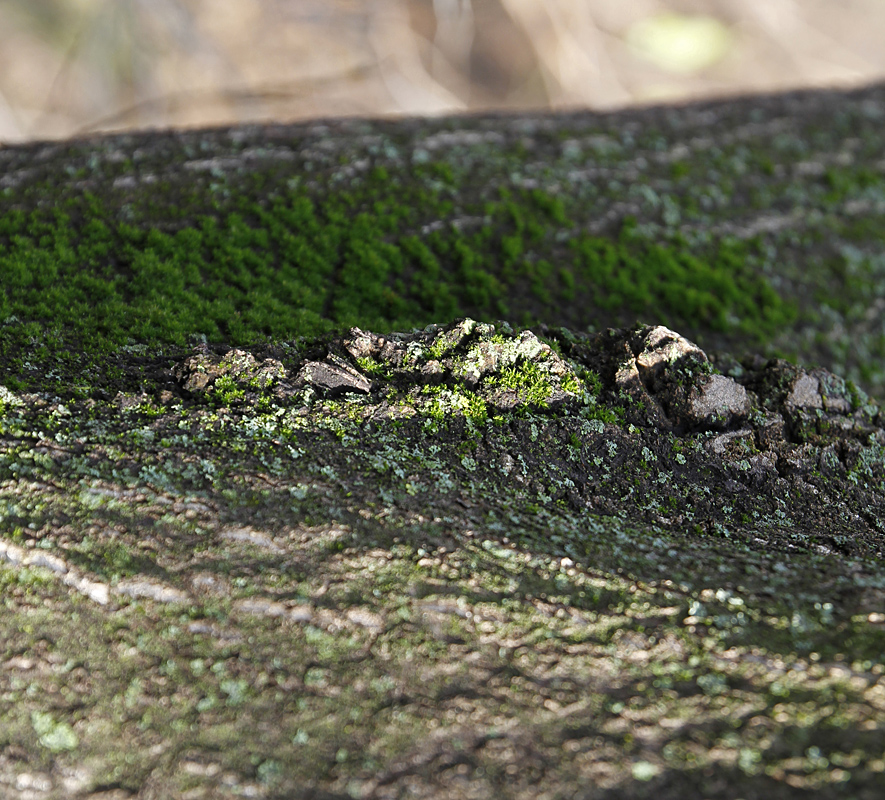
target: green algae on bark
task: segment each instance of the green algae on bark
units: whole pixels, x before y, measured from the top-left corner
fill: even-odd
[[[357,329],[296,347],[282,343],[247,349],[200,344],[184,355],[144,357],[122,348],[112,357],[129,390],[105,383],[84,399],[5,391],[0,430],[0,497],[3,603],[0,690],[5,715],[0,780],[10,787],[34,784],[47,797],[90,796],[101,791],[190,796],[462,796],[467,789],[510,797],[563,796],[595,786],[590,796],[675,797],[689,792],[737,798],[810,791],[821,797],[876,797],[882,774],[885,638],[881,557],[885,432],[878,409],[835,375],[762,359],[712,359],[672,331],[639,327],[587,335],[562,329],[530,330],[467,321],[385,336]],[[705,413],[710,393],[731,399],[719,417]],[[336,368],[351,384],[334,383],[312,363]]]

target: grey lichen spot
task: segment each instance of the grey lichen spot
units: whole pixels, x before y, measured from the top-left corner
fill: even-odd
[[[344,349],[357,359],[362,358],[370,358],[399,364],[403,356],[403,348],[396,342],[384,336],[370,332],[366,332],[354,326],[350,332],[350,336],[343,341]]]
[[[792,389],[785,402],[786,409],[793,411],[800,409],[812,409],[823,408],[823,399],[820,392],[820,383],[817,377],[810,374],[801,374],[793,384]]]
[[[298,375],[297,384],[306,383],[322,390],[332,397],[350,392],[368,394],[371,390],[372,382],[355,368],[342,359],[331,353],[324,362],[309,361],[304,364]]]
[[[470,351],[462,363],[457,366],[454,373],[456,377],[463,380],[468,387],[474,388],[483,377],[497,370],[500,363],[506,359],[505,355],[495,343],[488,341],[479,341]]]
[[[732,458],[745,456],[751,453],[755,445],[755,435],[753,429],[743,428],[739,430],[725,433],[709,440],[706,444],[708,451],[716,455]]]
[[[696,366],[708,362],[705,353],[696,345],[675,332],[663,326],[642,329],[635,340],[634,352],[638,352],[636,359],[636,365],[644,383],[651,384],[664,372],[689,362]]]
[[[546,373],[564,375],[570,370],[553,352],[551,348],[530,331],[524,331],[516,338],[500,336],[489,339],[494,333],[492,326],[477,325],[475,329],[481,339],[471,347],[463,361],[455,366],[453,372],[457,378],[464,380],[468,387],[473,388],[484,378],[506,366],[510,366],[522,361],[539,363],[548,361],[544,369]]]
[[[537,360],[543,353],[546,357],[553,355],[550,347],[529,331],[523,331],[519,336],[516,342],[516,355],[524,358],[528,360]]]
[[[284,377],[285,371],[281,363],[275,359],[267,358],[259,364],[252,354],[238,349],[231,349],[221,358],[211,353],[206,345],[200,345],[197,352],[172,369],[172,373],[185,391],[192,393],[203,392],[218,379],[223,376],[231,378],[236,382],[264,389]]]
[[[751,404],[745,388],[730,378],[720,375],[709,375],[692,388],[685,417],[696,427],[725,428],[735,419],[747,417],[751,409]]]

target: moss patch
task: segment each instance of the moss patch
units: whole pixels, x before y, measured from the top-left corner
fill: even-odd
[[[64,373],[67,381],[100,366],[100,359],[52,366],[62,352],[95,353],[114,343],[183,344],[192,333],[236,344],[309,335],[356,323],[373,329],[407,329],[460,316],[565,325],[575,330],[629,324],[638,318],[671,325],[707,347],[733,347],[751,337],[766,355],[792,355],[823,364],[881,396],[885,386],[881,246],[882,146],[876,109],[884,104],[877,89],[841,96],[838,115],[822,111],[817,95],[769,103],[733,102],[662,113],[654,109],[610,116],[514,117],[508,123],[480,118],[411,122],[367,122],[107,137],[88,141],[4,149],[0,157],[0,262],[6,279],[0,297],[0,357],[6,373],[32,387],[28,363]]]
[[[30,359],[49,359],[51,350],[76,347],[97,353],[127,342],[152,347],[185,343],[193,334],[244,346],[263,338],[289,339],[357,325],[377,330],[420,327],[467,313],[487,319],[511,314],[527,323],[552,317],[567,293],[586,326],[594,319],[594,310],[660,317],[725,331],[736,328],[763,334],[794,319],[796,311],[747,266],[747,247],[735,241],[719,241],[705,254],[691,253],[685,243],[651,244],[627,224],[617,240],[580,234],[570,243],[561,291],[556,286],[550,262],[541,257],[570,226],[562,200],[538,190],[518,192],[471,209],[478,223],[469,232],[447,224],[421,238],[411,232],[445,203],[437,192],[369,181],[356,191],[315,199],[299,188],[258,200],[245,194],[231,201],[239,211],[200,217],[171,231],[119,221],[119,211],[93,198],[70,200],[52,213],[11,211],[0,217],[0,266],[5,278],[0,304],[7,369],[14,368],[21,349],[46,336],[37,349],[28,346]]]

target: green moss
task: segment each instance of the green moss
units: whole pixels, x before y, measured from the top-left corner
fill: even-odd
[[[525,395],[525,402],[532,405],[544,405],[552,392],[552,386],[535,362],[524,361],[518,367],[506,367],[501,370],[500,377],[495,379],[495,384],[507,389],[513,389]]]
[[[452,213],[445,187],[453,176],[445,164],[427,168],[427,182],[406,188],[394,182],[389,169],[375,170],[364,184],[326,195],[311,194],[296,185],[259,200],[244,192],[226,200],[227,210],[153,227],[90,196],[70,198],[52,211],[10,209],[0,217],[0,266],[5,278],[0,298],[0,352],[14,359],[37,338],[43,345],[35,354],[42,363],[71,348],[99,354],[130,340],[148,345],[184,345],[192,334],[243,346],[266,338],[289,339],[353,325],[379,330],[418,327],[464,315],[490,319],[510,314],[526,323],[545,317],[564,299],[576,302],[587,325],[595,308],[609,312],[625,306],[636,313],[656,309],[676,319],[691,319],[720,328],[782,324],[789,316],[787,307],[765,283],[742,268],[743,251],[725,241],[709,261],[688,254],[682,245],[648,244],[628,226],[618,240],[581,235],[573,240],[574,264],[554,270],[548,254],[558,250],[557,233],[571,225],[565,199],[539,190],[500,190],[498,199],[483,201],[484,227],[470,231],[445,223],[423,237],[412,232],[418,218]],[[159,216],[186,213],[186,208],[169,205]]]
[[[475,425],[484,425],[488,418],[488,412],[486,403],[478,396],[471,393],[468,397],[467,402],[467,406],[465,410],[465,416]]]
[[[567,373],[562,379],[560,385],[563,390],[573,394],[578,394],[581,390],[581,384],[577,377],[571,373]]]
[[[635,220],[627,220],[617,243],[586,236],[577,237],[571,244],[576,254],[574,271],[585,284],[597,306],[612,311],[627,307],[638,315],[654,313],[665,318],[688,320],[719,331],[727,331],[737,323],[750,335],[755,328],[769,330],[796,320],[796,307],[779,297],[768,284],[746,267],[752,249],[747,243],[725,238],[718,241],[707,253],[693,253],[676,239],[675,247],[649,242],[636,234]]]
[[[236,404],[242,401],[245,397],[245,392],[233,378],[227,375],[223,375],[216,379],[213,385],[213,389],[212,400],[220,406],[228,406]]]
[[[126,140],[83,143],[61,151],[62,170],[10,150],[12,183],[0,193],[0,267],[5,277],[1,299],[0,362],[22,389],[35,389],[34,377],[51,364],[69,375],[85,373],[65,352],[100,354],[129,338],[151,345],[185,346],[191,332],[242,346],[256,340],[302,337],[355,323],[367,328],[406,329],[463,316],[491,320],[504,317],[524,327],[542,322],[579,329],[629,326],[637,317],[671,326],[706,347],[729,349],[751,337],[760,351],[822,363],[881,396],[885,334],[869,313],[881,281],[882,214],[877,210],[885,183],[872,166],[883,158],[876,123],[854,104],[843,122],[823,129],[800,113],[801,129],[771,137],[753,129],[700,150],[685,128],[649,118],[639,132],[616,131],[602,120],[557,118],[553,128],[497,129],[493,144],[481,122],[425,122],[434,146],[410,129],[365,123],[366,136],[295,131],[281,160],[259,131],[235,140],[209,132],[164,138],[144,149]]]

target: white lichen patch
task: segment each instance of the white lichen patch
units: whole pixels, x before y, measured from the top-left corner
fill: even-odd
[[[20,406],[24,404],[24,401],[4,386],[0,385],[0,415],[2,415],[5,410],[5,408],[10,407]]]

